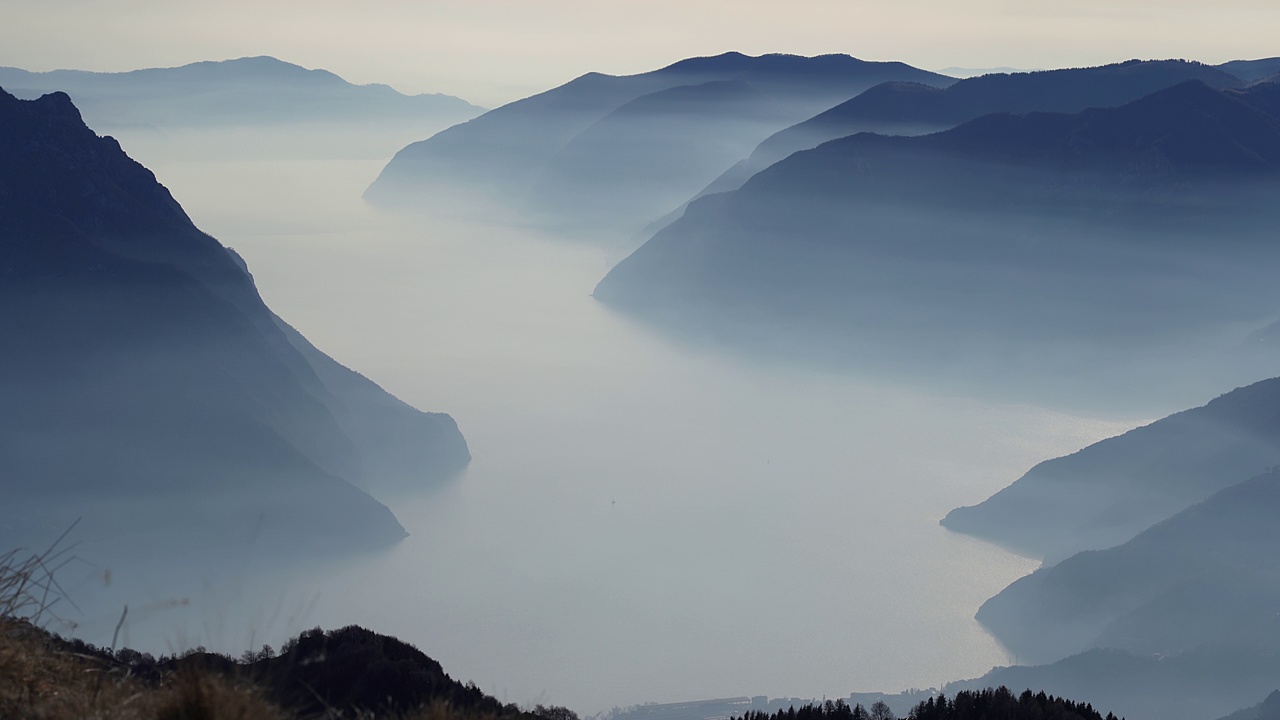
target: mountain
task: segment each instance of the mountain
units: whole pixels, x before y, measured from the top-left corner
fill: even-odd
[[[1221,718],[1219,720],[1280,720],[1280,689],[1270,693],[1262,703],[1243,709]]]
[[[128,157],[114,140],[90,131],[67,95],[57,92],[28,102],[0,92],[0,336],[0,391],[7,409],[0,421],[0,471],[6,479],[6,504],[0,512],[0,529],[9,540],[36,537],[79,517],[81,538],[161,534],[174,546],[214,545],[247,539],[321,550],[390,543],[404,534],[389,509],[353,485],[390,480],[416,485],[452,475],[469,460],[464,441],[450,417],[416,412],[327,357],[281,323],[264,305],[242,260],[196,227],[152,173]],[[388,440],[413,441],[408,447],[391,447]]]
[[[1280,58],[1266,58],[1268,59],[1230,61],[1217,66],[1221,70],[1236,76],[1247,82],[1255,82],[1280,73]]]
[[[1023,577],[984,604],[976,616],[1010,651],[1031,662],[1052,660],[1096,647],[1115,647],[1150,656],[1184,652],[1209,643],[1254,644],[1264,647],[1280,647],[1280,572],[1273,561],[1280,544],[1280,470],[1274,469],[1218,492],[1112,548],[1082,552]]]
[[[838,103],[880,82],[899,80],[946,86],[953,79],[897,63],[867,62],[843,55],[810,56],[729,54],[689,59],[649,73],[619,77],[590,73],[552,90],[506,105],[400,150],[365,194],[367,199],[379,205],[442,208],[454,211],[478,203],[517,208],[519,214],[557,225],[599,227],[629,232],[705,185],[769,134]],[[594,211],[603,202],[608,211]]]
[[[329,71],[308,69],[266,56],[201,62],[170,68],[153,68],[114,73],[62,70],[37,73],[10,67],[0,67],[0,84],[17,97],[31,99],[57,90],[69,94],[90,125],[103,131],[139,127],[204,127],[222,124],[276,124],[358,120],[384,122],[394,120],[415,122],[430,127],[443,127],[475,117],[483,110],[455,97],[440,94],[404,95],[385,85],[353,85]]]
[[[1092,107],[1115,107],[1188,80],[1199,80],[1219,90],[1244,84],[1241,79],[1221,69],[1183,60],[1132,61],[1104,66],[1043,71],[986,74],[961,80],[945,88],[903,81],[883,83],[843,103],[768,137],[745,159],[716,179],[700,195],[735,190],[754,174],[793,153],[818,146],[824,142],[866,131],[892,135],[920,135],[945,130],[983,115],[1000,112],[1026,113],[1035,111],[1073,113]]]
[[[999,667],[979,678],[948,683],[943,689],[949,696],[967,690],[1001,687],[1018,688],[1038,688],[1045,692],[1108,708],[1127,720],[1204,720],[1264,696],[1274,688],[1280,669],[1280,655],[1275,649],[1219,644],[1203,646],[1190,651],[1164,656],[1141,655],[1114,649],[1091,650],[1048,665]]]
[[[1276,82],[1280,76],[1240,89],[1228,91],[1228,95],[1235,97],[1252,106],[1275,117],[1280,117],[1280,83]]]
[[[927,137],[891,137],[862,133],[797,153],[756,175],[737,191],[707,196],[691,204],[685,214],[612,269],[595,290],[597,299],[689,336],[711,337],[758,352],[880,366],[896,373],[940,373],[1042,393],[1047,377],[1086,390],[1100,382],[1099,368],[1132,383],[1117,355],[1163,348],[1155,357],[1181,361],[1189,338],[1226,333],[1228,323],[1264,325],[1280,305],[1264,270],[1276,259],[1268,235],[1277,210],[1269,198],[1280,183],[1280,120],[1243,100],[1193,80],[1122,106],[1076,113],[992,114]],[[1143,361],[1138,379],[1165,390],[1170,384]]]
[[[1195,409],[1185,411],[1087,447],[1071,455],[1040,463],[1011,485],[976,506],[954,509],[942,522],[949,529],[980,537],[1031,555],[1058,559],[1083,550],[1105,548],[1127,541],[1150,526],[1260,472],[1280,463],[1280,381],[1279,377],[1239,388]]]

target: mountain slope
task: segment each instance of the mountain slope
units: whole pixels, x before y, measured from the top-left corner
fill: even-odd
[[[1199,80],[1218,89],[1241,85],[1241,80],[1225,71],[1189,61],[1133,61],[1105,66],[1006,74],[988,74],[959,81],[945,88],[906,82],[887,82],[802,122],[775,133],[762,142],[747,159],[730,169],[700,194],[735,190],[754,174],[793,153],[818,146],[824,142],[865,131],[893,135],[920,135],[944,130],[989,113],[1078,112],[1091,107],[1115,107],[1164,88],[1190,80]]]
[[[736,162],[744,150],[791,113],[778,101],[739,79],[681,86],[645,95],[618,108],[574,137],[547,162],[531,194],[531,203],[541,211],[585,227],[616,226],[623,230],[638,227],[706,183],[718,169]]]
[[[1048,665],[997,667],[980,678],[949,683],[942,689],[951,696],[962,690],[1004,686],[1012,688],[1039,688],[1046,692],[1108,708],[1128,720],[1202,720],[1266,695],[1274,688],[1276,675],[1280,672],[1280,654],[1272,648],[1224,645],[1208,645],[1187,652],[1166,656],[1141,655],[1113,649],[1092,650]]]
[[[1276,210],[1269,198],[1280,180],[1280,120],[1233,96],[1192,81],[1117,108],[1088,110],[1074,115],[1045,113],[987,115],[946,132],[917,138],[857,134],[793,155],[751,178],[739,191],[703,197],[675,222],[610,271],[595,290],[598,300],[690,335],[714,337],[754,351],[884,366],[895,372],[946,372],[987,382],[1024,382],[1033,392],[1046,388],[1043,379],[1097,384],[1099,368],[1125,372],[1116,353],[1183,346],[1194,334],[1227,332],[1224,323],[1265,323],[1280,304],[1263,271],[1275,259],[1266,231]],[[1145,367],[1152,388],[1169,385]]]
[[[1248,82],[1255,82],[1280,73],[1280,58],[1266,58],[1266,59],[1230,61],[1217,66],[1221,70],[1234,75]]]
[[[12,68],[0,68],[0,84],[17,97],[31,99],[50,92],[68,92],[91,126],[104,130],[142,126],[162,128],[246,123],[272,124],[345,120],[412,120],[439,128],[477,116],[482,110],[458,98],[438,94],[406,96],[385,85],[354,85],[325,70],[310,70],[266,56],[211,62],[199,62],[172,68],[153,68],[115,73],[62,70],[38,73]]]
[[[540,94],[509,104],[400,150],[365,194],[369,201],[384,205],[417,207],[424,203],[456,211],[459,197],[510,206],[559,220],[589,206],[591,197],[576,207],[564,208],[562,199],[575,188],[590,187],[601,175],[620,182],[631,158],[647,158],[650,174],[669,160],[673,168],[652,181],[671,180],[687,185],[684,175],[691,170],[708,178],[723,170],[724,157],[743,157],[759,138],[889,79],[944,85],[953,80],[898,63],[872,63],[841,55],[809,58],[783,55],[753,57],[729,53],[716,57],[688,59],[649,73],[620,77],[592,73]],[[663,198],[636,197],[635,216],[664,211]],[[702,157],[688,157],[687,148],[714,145],[717,151]],[[619,205],[630,199],[622,190],[612,196]],[[667,132],[652,132],[653,126],[663,126]]]
[[[239,259],[197,228],[150,172],[124,155],[116,142],[89,131],[65,93],[26,102],[0,93],[0,322],[6,342],[0,350],[0,385],[6,398],[0,457],[9,492],[3,526],[20,537],[48,529],[38,525],[81,514],[84,535],[167,529],[194,542],[218,542],[259,533],[277,542],[302,540],[328,548],[392,541],[404,533],[389,510],[347,482],[361,482],[367,448],[349,427],[397,421],[382,408],[395,400],[365,386],[358,396],[351,391],[363,380],[312,350],[309,359],[276,324]],[[446,449],[424,473],[448,472],[465,462],[465,446],[452,423],[422,416],[420,443]]]
[[[1079,553],[1018,580],[983,605],[976,617],[1009,648],[1026,660],[1051,660],[1095,647],[1117,647],[1146,655],[1183,652],[1208,643],[1251,643],[1270,648],[1280,643],[1280,622],[1275,615],[1280,603],[1280,574],[1272,562],[1280,542],[1280,525],[1274,521],[1280,510],[1280,472],[1273,470],[1223,490],[1136,535],[1133,539],[1113,548]]]
[[[1222,720],[1280,720],[1280,690],[1274,690],[1259,704],[1237,711],[1219,719]]]
[[[977,506],[954,509],[942,522],[949,529],[981,537],[1033,555],[1061,558],[1084,549],[1106,548],[1125,541],[1148,527],[1215,493],[1280,463],[1280,379],[1271,379],[1232,391],[1199,408],[1184,411],[1065,456],[1039,464],[1020,479]]]

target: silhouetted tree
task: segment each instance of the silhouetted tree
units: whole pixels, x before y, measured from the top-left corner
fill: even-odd
[[[538,703],[529,714],[544,720],[579,720],[577,713],[567,708],[560,706],[545,706]]]
[[[869,712],[870,720],[897,720],[895,715],[886,703],[882,701],[877,701],[871,705]]]

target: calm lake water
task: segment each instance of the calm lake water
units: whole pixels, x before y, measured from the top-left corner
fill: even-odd
[[[1082,418],[1034,407],[948,396],[866,379],[766,366],[675,343],[596,304],[589,292],[618,257],[519,229],[387,218],[363,206],[358,195],[383,165],[383,156],[208,161],[161,153],[140,143],[136,150],[201,227],[244,255],[268,304],[321,348],[417,407],[451,413],[468,439],[475,460],[463,476],[446,486],[402,497],[384,497],[412,536],[388,552],[282,573],[249,556],[233,581],[210,581],[190,605],[170,606],[161,587],[147,589],[125,629],[126,641],[163,648],[195,643],[235,652],[315,626],[364,625],[414,643],[458,677],[511,702],[564,704],[584,714],[636,703],[761,694],[814,697],[931,686],[980,673],[1012,659],[971,619],[979,604],[1037,564],[937,526],[950,508],[980,501],[1037,463],[1133,426],[1127,421]]]

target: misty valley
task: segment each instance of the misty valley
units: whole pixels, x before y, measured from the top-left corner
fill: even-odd
[[[1280,58],[1209,64],[1169,59],[958,78],[906,65],[850,57],[722,53],[627,76],[592,73],[491,110],[442,94],[409,95],[266,57],[117,72],[0,70],[0,554],[0,716],[53,717],[51,694],[9,679],[47,673],[66,701],[81,688],[57,673],[112,676],[83,691],[110,711],[204,672],[286,717],[445,717],[628,720],[865,720],[1002,717],[1208,720],[1280,718],[1280,283]]]

